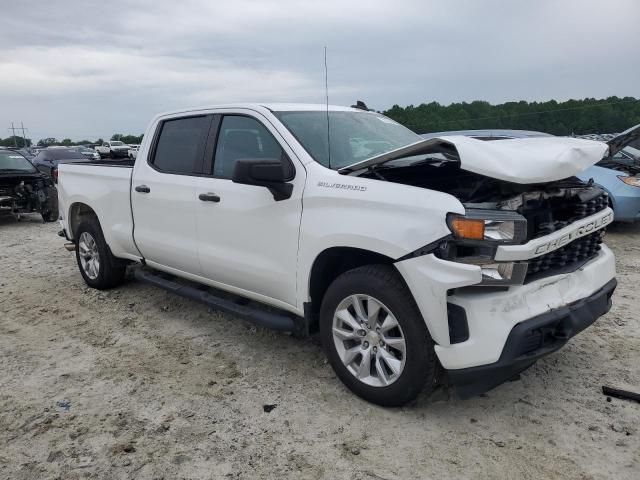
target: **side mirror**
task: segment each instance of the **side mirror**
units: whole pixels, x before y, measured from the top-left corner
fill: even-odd
[[[243,159],[236,161],[232,181],[236,183],[249,185],[262,186],[268,188],[272,193],[274,200],[278,201],[290,198],[293,190],[293,185],[286,182],[283,161],[272,159]]]

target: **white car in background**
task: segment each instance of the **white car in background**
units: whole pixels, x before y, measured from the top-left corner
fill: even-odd
[[[101,158],[127,158],[130,146],[124,143],[125,142],[114,140],[103,142],[102,146],[98,146],[94,149],[97,151]]]
[[[137,158],[138,150],[139,152],[140,145],[134,145],[129,145],[128,156],[129,158],[133,159]]]

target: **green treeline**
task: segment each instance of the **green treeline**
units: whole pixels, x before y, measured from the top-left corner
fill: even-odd
[[[404,108],[397,105],[383,113],[418,133],[424,133],[454,130],[487,129],[513,129],[541,131],[557,135],[600,133],[616,133],[640,123],[640,99],[629,97],[622,98],[613,96],[603,99],[588,98],[581,100],[534,102],[519,101],[493,105],[484,101],[454,103],[445,106],[435,102],[416,106],[410,105]]]

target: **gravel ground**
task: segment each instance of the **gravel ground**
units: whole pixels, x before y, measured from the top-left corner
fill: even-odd
[[[501,386],[483,396],[461,402],[446,388],[403,409],[384,409],[366,403],[348,392],[333,374],[316,339],[301,340],[259,328],[132,280],[116,290],[101,292],[85,288],[72,256],[62,248],[57,224],[43,224],[34,215],[19,223],[11,219],[0,219],[0,479],[81,478],[297,478],[301,479],[512,478],[638,479],[640,475],[640,404],[613,398],[609,403],[599,390],[603,383],[640,391],[640,321],[636,313],[640,280],[640,226],[613,226],[606,239],[617,255],[619,287],[615,294],[613,310],[559,352],[540,361],[518,380]]]

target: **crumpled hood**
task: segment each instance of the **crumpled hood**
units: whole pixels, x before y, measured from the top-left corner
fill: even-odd
[[[555,181],[573,176],[595,164],[604,157],[609,147],[602,142],[570,138],[554,137],[543,137],[489,141],[483,141],[468,137],[456,136],[441,138],[454,145],[459,155],[462,169],[494,178],[515,183],[526,184]]]
[[[562,137],[545,137],[514,139],[495,141],[485,141],[463,136],[444,136],[421,141],[341,169],[340,173],[350,173],[395,159],[435,152],[445,153],[448,158],[459,159],[461,169],[497,179],[520,184],[544,183],[558,180],[573,176],[600,161],[607,154],[608,147],[606,143],[595,141]]]

